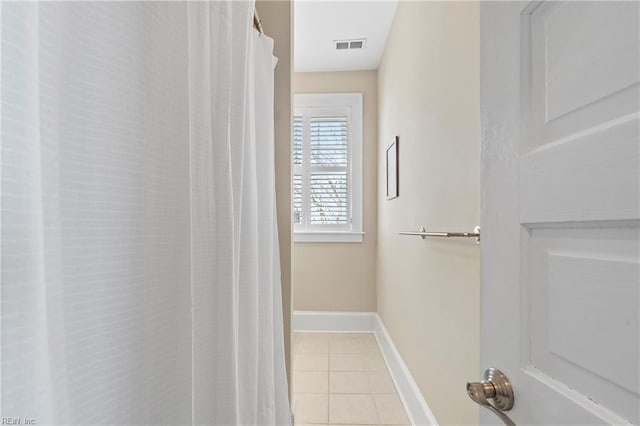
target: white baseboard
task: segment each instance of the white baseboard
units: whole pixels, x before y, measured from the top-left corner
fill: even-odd
[[[425,425],[434,426],[438,424],[435,418],[417,385],[387,331],[380,317],[376,314],[376,320],[374,332],[384,358],[393,380],[407,412],[413,425]]]
[[[438,426],[437,421],[434,416],[389,335],[380,317],[374,312],[333,312],[293,311],[293,331],[298,332],[325,332],[348,333],[373,333],[377,340],[393,381],[407,413],[412,424],[418,426]]]
[[[345,333],[354,332],[358,333],[369,332],[373,332],[377,314],[372,312],[334,312],[312,311],[294,311],[293,316],[293,330],[297,332],[336,332]]]

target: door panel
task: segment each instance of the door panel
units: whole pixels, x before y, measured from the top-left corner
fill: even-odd
[[[569,113],[576,111],[632,86],[638,82],[638,65],[635,52],[639,49],[636,29],[638,8],[634,2],[618,3],[610,4],[593,2],[591,3],[546,3],[531,13],[531,42],[533,58],[532,64],[536,73],[542,73],[536,81],[545,83],[546,106],[545,111],[546,121],[556,120]],[[606,27],[606,32],[596,29]]]
[[[532,223],[581,220],[618,220],[638,217],[640,180],[638,176],[638,82],[640,78],[638,23],[638,2],[545,2],[527,11],[522,20],[521,77],[523,81],[522,110],[521,172],[520,176],[521,196],[520,214],[522,223]]]
[[[586,129],[567,138],[553,141],[542,148],[522,155],[520,163],[520,222],[526,224],[575,221],[615,220],[633,219],[638,217],[640,207],[637,194],[640,189],[638,175],[638,116],[633,116],[607,123],[607,128]]]
[[[580,424],[627,423],[640,424],[640,330],[639,326],[640,286],[640,119],[640,8],[638,2],[482,2],[481,7],[482,225],[483,232],[482,255],[481,366],[501,368],[513,382],[516,404],[508,414],[519,424]],[[482,412],[482,423],[499,423],[495,416]]]
[[[552,1],[529,6],[523,16],[520,28],[522,68],[519,73],[523,79],[522,95],[524,104],[523,115],[530,123],[528,130],[530,134],[521,144],[523,153],[547,146],[563,138],[579,136],[581,132],[589,129],[600,130],[604,122],[613,125],[615,120],[638,112],[638,83],[640,79],[638,23],[638,2],[558,2]]]
[[[522,368],[536,368],[538,372],[563,383],[596,403],[608,408],[623,418],[632,419],[637,415],[638,381],[638,253],[635,227],[606,228],[594,223],[595,226],[568,229],[564,227],[532,229],[528,238],[528,247],[524,250],[529,258],[529,277],[523,277],[523,285],[528,285],[527,293],[529,302],[522,321],[529,321],[529,346],[524,354]]]

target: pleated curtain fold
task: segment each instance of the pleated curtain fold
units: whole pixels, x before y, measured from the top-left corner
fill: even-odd
[[[32,419],[39,424],[222,424],[290,425],[285,368],[275,198],[273,104],[273,41],[252,29],[253,1],[145,2],[1,3],[1,240],[1,416]]]

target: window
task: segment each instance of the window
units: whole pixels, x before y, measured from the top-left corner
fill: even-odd
[[[362,93],[353,94],[307,94],[295,95],[295,109],[293,123],[293,153],[292,157],[293,171],[292,208],[295,241],[304,242],[363,242],[362,223]]]

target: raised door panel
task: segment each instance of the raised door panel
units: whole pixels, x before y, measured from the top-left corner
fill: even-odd
[[[621,421],[640,424],[639,389],[639,346],[640,266],[639,262],[640,176],[639,88],[640,64],[639,2],[546,2],[530,8],[524,19],[521,77],[522,83],[522,138],[520,142],[519,213],[521,228],[521,318],[522,322],[521,367],[531,378],[558,398],[581,403],[588,410],[611,422]]]

